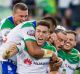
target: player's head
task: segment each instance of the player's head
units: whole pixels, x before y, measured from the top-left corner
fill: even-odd
[[[42,46],[46,41],[49,35],[50,29],[50,23],[46,21],[42,20],[38,22],[37,21],[36,32],[35,30],[35,35],[38,45]]]
[[[64,50],[69,51],[76,46],[76,33],[73,31],[69,31],[68,29],[67,33],[66,38],[67,36],[67,41],[65,43],[63,47]]]
[[[57,27],[57,23],[54,17],[52,16],[46,16],[42,19],[48,21],[50,24],[51,22],[50,29],[50,33],[53,33],[56,27]]]
[[[13,10],[13,16],[14,24],[17,25],[25,21],[27,21],[28,17],[28,8],[26,4],[22,3],[18,3],[14,5]]]
[[[65,42],[67,38],[66,37],[66,32],[65,31],[60,29],[56,29],[55,32],[50,35],[50,37],[49,42],[50,42],[55,46],[57,50],[61,49]]]

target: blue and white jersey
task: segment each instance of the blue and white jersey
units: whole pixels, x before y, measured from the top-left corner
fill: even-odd
[[[1,73],[0,74],[2,73],[3,74],[16,74],[17,66],[16,62],[17,64],[16,60],[17,59],[13,57],[5,61],[1,60],[0,61],[1,65],[0,63],[1,67]],[[36,25],[36,21],[34,20],[28,22],[32,22],[34,24],[32,24],[35,29]],[[12,18],[13,17],[9,17],[8,20],[12,21],[12,23],[13,23]],[[10,37],[13,36],[14,35],[9,36],[11,40],[11,38],[12,38],[13,41],[14,39],[14,38]],[[12,30],[11,28],[10,32]],[[14,24],[12,24],[12,25],[13,25]],[[6,30],[5,29],[5,31],[6,31]],[[17,30],[16,29],[16,31],[17,31]],[[16,34],[16,33],[15,32],[15,34]],[[25,32],[25,34],[26,34],[26,33]]]

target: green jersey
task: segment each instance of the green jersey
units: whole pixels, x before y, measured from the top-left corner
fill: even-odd
[[[80,67],[80,57],[78,55],[79,51],[73,48],[74,49],[71,49],[70,53],[67,53],[62,50],[62,49],[58,51],[58,56],[63,59],[63,62],[60,68],[59,69],[59,74],[62,74],[62,72],[65,68],[66,72],[66,74],[74,74],[74,70],[75,71],[77,67]]]
[[[15,26],[15,24],[14,24],[12,16],[11,16],[7,18],[2,20],[0,23],[0,32],[2,36],[3,42],[5,42],[7,34],[11,31],[10,30],[14,28]]]

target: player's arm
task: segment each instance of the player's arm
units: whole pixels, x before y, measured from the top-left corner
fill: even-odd
[[[2,54],[4,55],[2,55],[3,59],[8,59],[18,53],[18,50],[15,43],[9,43],[9,45],[6,49],[5,47],[6,51]]]
[[[55,55],[53,52],[53,51],[45,49],[42,48],[38,46],[37,42],[34,40],[29,41],[31,40],[29,40],[25,42],[26,44],[27,49],[28,47],[28,51],[27,52],[32,56],[38,59],[44,57],[52,57],[53,53]],[[34,37],[34,36],[33,35],[33,37]]]
[[[2,36],[7,36],[7,34],[12,30],[9,28],[5,28],[1,30],[2,34]]]
[[[53,68],[53,64],[54,64],[51,60],[49,64],[50,72],[49,74],[58,74],[58,68],[56,71],[55,68],[57,67]]]
[[[50,74],[58,74],[58,69],[59,69],[59,67],[61,66],[62,63],[62,59],[57,56],[57,51],[55,51],[55,54],[53,54],[52,58],[50,59],[49,67],[50,67]],[[56,49],[55,49],[56,50]],[[56,54],[56,55],[55,54]]]
[[[48,57],[52,57],[53,56],[56,61],[57,59],[57,57],[55,53],[53,52],[55,51],[44,49],[38,46],[39,45],[35,42],[37,41],[26,41],[26,45],[29,50],[28,49],[28,53],[32,56],[36,58]]]
[[[4,28],[1,30],[3,42],[6,42],[8,33],[12,30],[8,28]]]
[[[38,45],[34,36],[35,34],[35,29],[34,31],[33,27],[25,27],[23,26],[20,33],[21,33],[21,37],[24,39],[25,43],[25,44],[28,49],[26,52],[27,52],[32,56],[36,58],[41,58],[45,56],[46,57],[50,57],[48,53],[48,56],[47,54],[48,50],[45,50],[38,46]],[[51,53],[49,54],[51,55],[53,54]],[[28,24],[30,25],[29,22]]]
[[[45,52],[45,51],[41,49],[42,48],[38,46],[37,43],[38,42],[29,41],[25,43],[27,44],[26,45],[28,49],[28,53],[32,56],[36,58],[42,58],[44,56]],[[47,57],[47,56],[46,55],[46,57]]]

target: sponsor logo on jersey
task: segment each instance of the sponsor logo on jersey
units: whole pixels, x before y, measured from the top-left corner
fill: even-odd
[[[29,58],[25,58],[27,59],[24,59],[24,63],[30,65],[32,64],[32,60],[29,59]]]
[[[50,63],[48,62],[34,62],[35,65],[48,65]]]
[[[26,33],[31,36],[35,36],[35,31],[34,30],[30,30]]]
[[[68,64],[64,64],[64,66],[60,66],[62,67],[60,68],[64,68],[64,67],[65,65],[65,67],[70,69],[71,70],[75,70],[75,68]]]

